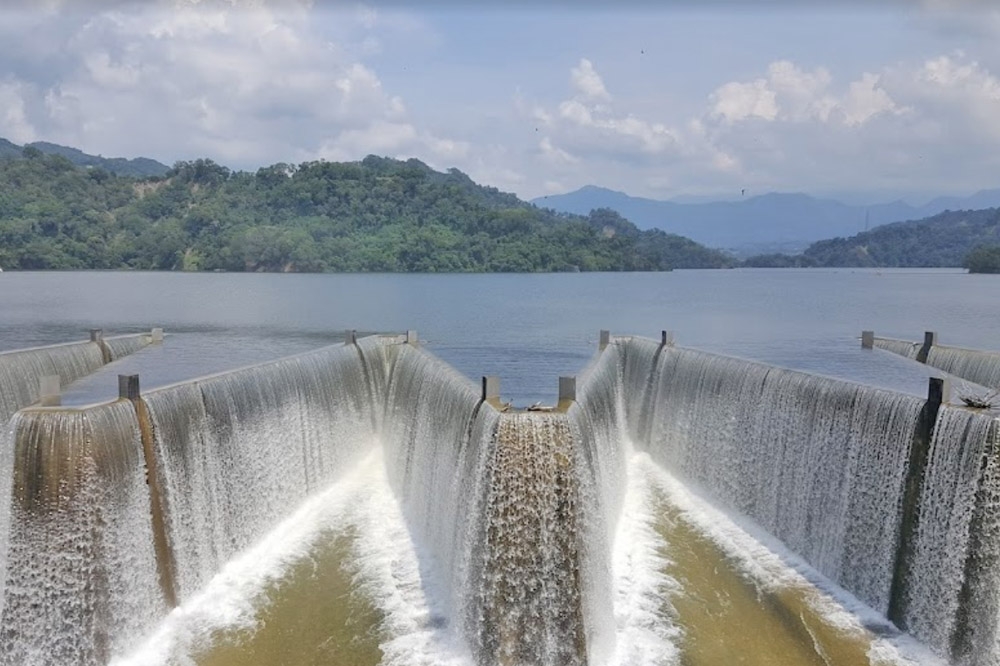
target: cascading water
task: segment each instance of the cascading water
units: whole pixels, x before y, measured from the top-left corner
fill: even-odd
[[[425,576],[435,590],[442,621],[452,621],[454,630],[473,646],[481,634],[481,619],[470,599],[476,584],[477,566],[483,555],[477,534],[490,481],[487,470],[494,448],[499,413],[482,400],[469,380],[422,351],[406,345],[390,345],[369,352],[369,366],[380,366],[387,378],[383,421],[380,434],[389,480],[427,569]]]
[[[908,341],[893,339],[876,337],[873,341],[873,347],[882,349],[913,360],[917,359],[918,354],[922,348],[922,344]]]
[[[587,664],[587,645],[581,599],[582,579],[586,574],[581,557],[580,510],[571,430],[564,414],[519,413],[502,416],[498,427],[482,527],[484,543],[477,593],[481,623],[478,649],[479,663],[504,665],[573,666]]]
[[[8,562],[0,622],[0,662],[5,666],[95,666],[106,663],[111,654],[127,649],[166,611],[157,579],[149,505],[138,429],[131,404],[123,401],[83,411],[24,411],[11,421],[15,439],[13,496],[10,507]]]
[[[822,572],[883,613],[888,610],[904,482],[910,445],[923,401],[914,397],[689,350],[658,348],[653,342],[633,340],[625,351],[628,402],[643,409],[632,422],[637,423],[636,442],[669,470],[705,488],[729,506],[750,517]]]
[[[987,415],[957,408],[943,407],[938,415],[923,481],[911,580],[905,601],[906,628],[943,654],[949,653],[957,632],[967,628],[958,626],[963,602],[963,584],[970,582],[980,587],[967,592],[981,597],[994,598],[1000,588],[1000,572],[994,567],[983,580],[983,571],[970,572],[966,570],[969,557],[977,554],[970,551],[978,503],[990,502],[987,513],[995,520],[997,499],[1000,492],[996,475],[996,452],[989,442],[991,427],[995,432],[996,422]],[[995,598],[993,603],[977,605],[976,617],[969,617],[964,621],[987,622],[979,630],[980,636],[962,647],[964,663],[980,666],[1000,663],[1000,655],[995,644],[997,616]],[[987,548],[996,548],[996,544],[985,538],[981,544]],[[992,605],[994,614],[985,613]]]
[[[1000,353],[956,348],[936,345],[931,347],[926,363],[948,373],[986,387],[1000,389]]]
[[[350,346],[331,348],[151,392],[143,397],[150,415],[167,524],[167,539],[176,562],[178,596],[181,601],[200,588],[236,553],[256,541],[310,495],[326,487],[374,442],[368,383],[356,350]]]
[[[6,424],[8,420],[17,410],[30,405],[39,399],[39,380],[45,376],[58,375],[63,386],[102,367],[103,359],[101,347],[97,343],[85,342],[4,353],[0,354],[0,424]]]
[[[17,410],[35,403],[39,399],[40,379],[46,376],[58,376],[63,387],[101,368],[105,361],[101,345],[95,342],[81,342],[0,353],[0,424],[6,424],[8,420]],[[112,361],[134,352],[149,344],[150,336],[143,334],[113,337],[104,340],[112,349]]]
[[[152,339],[150,334],[139,334],[137,335],[128,335],[103,338],[103,341],[109,352],[111,361],[119,360],[138,351],[151,344]]]
[[[574,445],[572,453],[576,472],[580,508],[577,528],[580,532],[581,565],[585,567],[585,575],[581,576],[582,606],[588,641],[588,655],[592,664],[608,663],[616,649],[616,625],[615,608],[606,601],[615,594],[610,561],[623,504],[626,485],[625,443],[627,439],[624,397],[622,391],[620,356],[617,347],[611,346],[596,358],[579,377],[576,401],[569,407],[567,415],[572,428]]]
[[[883,613],[889,607],[902,528],[910,455],[926,404],[918,398],[638,340],[618,340],[597,356],[581,377],[576,401],[554,412],[498,412],[467,379],[414,345],[370,339],[149,392],[137,400],[79,410],[29,410],[15,417],[16,463],[12,506],[6,590],[0,585],[0,664],[97,664],[127,652],[166,610],[171,588],[183,604],[222,580],[211,580],[302,506],[310,516],[343,510],[315,505],[357,460],[378,465],[394,494],[392,513],[403,516],[419,578],[407,593],[424,595],[430,617],[411,624],[460,637],[459,660],[492,666],[630,663],[628,654],[652,654],[670,664],[673,629],[658,627],[663,578],[652,534],[628,572],[635,581],[618,581],[619,531],[632,523],[622,518],[631,441],[674,475],[688,480],[759,524],[822,572]],[[961,655],[963,665],[997,664],[1000,544],[1000,498],[997,426],[989,417],[942,409],[929,451],[912,567],[925,586],[906,585],[908,622],[941,651]],[[644,634],[653,638],[648,651],[630,651],[615,641]],[[615,604],[636,606],[631,615]]]

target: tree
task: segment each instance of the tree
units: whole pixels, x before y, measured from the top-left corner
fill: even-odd
[[[968,269],[970,273],[989,273],[993,274],[1000,273],[1000,245],[995,245],[991,246],[982,246],[978,247],[968,254],[965,259],[963,265]]]

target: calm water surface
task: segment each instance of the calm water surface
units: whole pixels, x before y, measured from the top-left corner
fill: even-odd
[[[871,328],[879,335],[918,340],[924,330],[938,330],[942,343],[1000,350],[1000,276],[969,275],[957,270],[739,269],[620,274],[356,275],[197,274],[100,272],[0,273],[0,350],[82,339],[89,328],[103,328],[108,335],[164,327],[169,335],[166,346],[146,350],[69,389],[66,400],[87,402],[113,396],[117,372],[139,372],[147,388],[318,347],[342,340],[343,330],[398,332],[415,328],[429,349],[469,376],[500,375],[503,396],[520,404],[554,401],[558,376],[578,374],[594,351],[599,330],[658,337],[662,329],[673,330],[678,344],[918,393],[925,391],[927,370],[884,352],[861,352],[858,340],[861,330]]]

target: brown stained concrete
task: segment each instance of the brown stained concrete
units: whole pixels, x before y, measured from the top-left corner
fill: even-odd
[[[304,558],[292,566],[285,576],[267,589],[257,617],[257,626],[252,630],[221,631],[213,636],[213,645],[194,658],[199,666],[376,666],[382,659],[380,628],[383,617],[355,586],[351,567],[353,540],[350,534],[331,535],[316,547],[311,557]]]
[[[832,626],[816,609],[820,593],[812,587],[767,589],[738,569],[737,564],[660,496],[658,504],[659,518],[654,526],[665,542],[661,552],[669,562],[665,572],[679,583],[680,592],[672,595],[664,612],[672,615],[683,632],[680,644],[682,666],[885,666],[881,661],[870,661],[868,654],[874,636],[864,630]]]

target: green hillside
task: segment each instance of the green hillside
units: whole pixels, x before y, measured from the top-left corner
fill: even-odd
[[[752,257],[744,263],[749,266],[894,267],[967,267],[967,257],[978,248],[1000,245],[1000,207],[981,210],[949,211],[924,219],[884,225],[848,238],[836,238],[813,243],[801,256],[771,255]]]
[[[5,269],[131,269],[323,272],[327,271],[522,271],[667,270],[677,267],[721,267],[731,265],[731,258],[681,237],[658,231],[641,231],[612,211],[595,211],[587,217],[545,211],[493,188],[479,186],[460,171],[436,172],[417,160],[400,161],[372,156],[354,163],[309,162],[296,166],[277,164],[252,173],[233,172],[208,160],[178,163],[162,178],[137,179],[117,176],[101,168],[81,169],[62,157],[29,150],[27,159],[0,160],[0,265]]]

